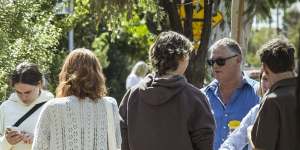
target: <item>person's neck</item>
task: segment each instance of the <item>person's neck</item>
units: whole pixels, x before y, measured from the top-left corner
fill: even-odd
[[[232,80],[224,81],[225,82],[220,82],[219,87],[220,89],[219,90],[221,98],[224,104],[227,104],[229,102],[230,98],[235,90],[241,85],[242,80],[242,76],[240,74],[240,76],[236,78],[232,78]]]
[[[232,77],[232,80],[229,80],[220,82],[220,88],[222,91],[227,90],[235,89],[240,86],[242,79],[242,75],[240,75],[236,77]]]
[[[286,71],[288,72],[276,73],[272,74],[271,77],[270,82],[271,86],[278,82],[278,81],[282,80],[296,77],[295,73],[292,71]]]
[[[29,106],[34,103],[35,100],[30,100],[32,101],[25,101],[27,102],[22,101],[23,105],[28,106]]]
[[[176,71],[168,71],[163,75],[159,76],[162,78],[168,78],[178,75],[182,75],[179,71],[175,70]]]

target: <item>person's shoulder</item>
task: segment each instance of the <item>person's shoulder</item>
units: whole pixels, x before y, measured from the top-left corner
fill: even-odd
[[[108,103],[110,103],[114,105],[118,105],[116,99],[112,97],[106,96],[101,99]]]
[[[8,99],[3,101],[1,105],[0,106],[1,109],[12,106],[18,104],[18,97],[16,93],[14,92],[15,93],[11,93]]]
[[[215,79],[212,81],[207,85],[200,89],[203,93],[206,93],[210,90],[214,91],[216,89],[218,85],[218,81]]]
[[[252,87],[255,88],[258,86],[259,86],[259,82],[255,80],[250,78],[251,77],[245,76],[243,77],[246,83]]]
[[[8,108],[17,104],[16,102],[8,100],[6,100],[2,102],[0,106],[0,109],[4,109]]]
[[[41,93],[41,97],[43,97],[43,99],[48,100],[55,98],[54,97],[54,96],[50,91],[46,90],[42,90]]]
[[[185,92],[188,93],[186,94],[192,98],[188,98],[188,100],[193,101],[199,102],[200,101],[207,101],[205,94],[205,93],[202,92],[200,88],[198,88],[193,85],[189,83],[188,83],[185,89]]]
[[[266,99],[274,101],[276,103],[280,103],[279,105],[283,103],[291,103],[289,102],[294,101],[296,102],[297,100],[295,92],[296,90],[295,88],[291,89],[285,88],[287,89],[283,88],[278,88],[273,91],[270,91],[267,96]]]
[[[48,101],[47,100],[46,106],[49,107],[56,107],[66,105],[66,104],[69,100],[68,97],[58,97],[60,98],[55,98]]]

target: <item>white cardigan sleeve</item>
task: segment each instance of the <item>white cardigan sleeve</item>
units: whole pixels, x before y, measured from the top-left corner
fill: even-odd
[[[50,124],[51,120],[50,116],[51,112],[50,112],[51,110],[49,106],[49,105],[46,104],[46,105],[41,112],[35,129],[34,141],[33,142],[32,150],[49,150],[50,148]]]
[[[119,112],[118,105],[115,99],[111,97],[106,97],[108,101],[112,104],[113,118],[114,127],[115,129],[114,128],[115,134],[116,146],[117,150],[121,149],[121,144],[122,140],[121,138],[120,123],[120,117]]]
[[[12,145],[8,143],[8,142],[5,137],[5,122],[4,111],[2,107],[0,105],[0,150],[2,150],[11,149],[12,147]]]
[[[114,105],[113,103],[114,118],[115,129],[116,139],[117,148],[120,149],[121,149],[121,141],[122,143],[120,128],[120,118],[119,111],[117,103],[115,103]]]

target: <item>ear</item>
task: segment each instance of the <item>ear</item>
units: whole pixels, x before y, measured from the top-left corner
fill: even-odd
[[[238,55],[236,60],[237,62],[237,63],[241,64],[242,62],[242,56],[240,55]]]
[[[271,74],[272,73],[273,73],[267,65],[263,63],[262,65],[262,69],[265,73],[267,75]]]
[[[41,90],[43,85],[42,81],[39,81],[37,86],[38,86]]]

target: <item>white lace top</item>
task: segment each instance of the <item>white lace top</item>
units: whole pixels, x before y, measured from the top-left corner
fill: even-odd
[[[81,100],[74,96],[59,98],[49,101],[43,109],[37,124],[36,129],[33,145],[33,150],[108,150],[107,142],[107,118],[105,106],[105,103],[111,103],[113,107],[115,125],[116,137],[117,148],[120,148],[121,142],[118,107],[115,99],[109,97],[105,97],[97,101],[93,101],[88,98]]]

